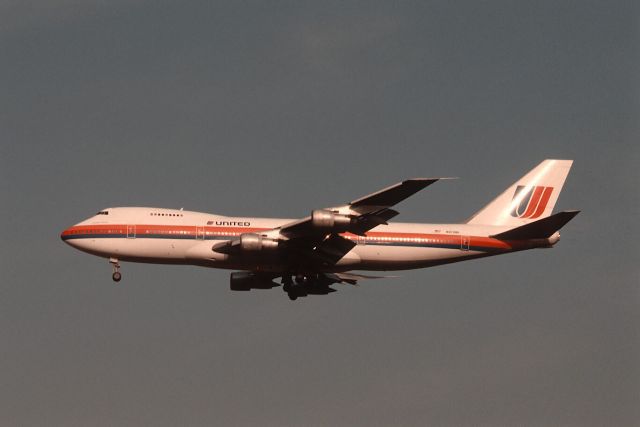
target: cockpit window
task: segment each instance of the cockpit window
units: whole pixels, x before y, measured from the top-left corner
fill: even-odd
[[[110,213],[107,211],[100,211],[95,215],[107,215]]]

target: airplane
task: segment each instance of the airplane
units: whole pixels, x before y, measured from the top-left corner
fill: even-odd
[[[361,279],[381,277],[361,274],[352,271],[389,271],[423,268],[536,248],[550,248],[560,240],[559,230],[580,212],[574,209],[551,214],[573,162],[547,158],[463,223],[447,224],[389,223],[398,213],[393,206],[442,178],[412,178],[339,206],[313,210],[303,219],[279,219],[227,216],[174,209],[143,207],[118,207],[103,209],[93,216],[64,230],[60,238],[70,246],[90,254],[108,259],[113,268],[112,280],[121,281],[120,261],[162,264],[181,264],[237,270],[230,275],[230,289],[236,291],[273,288],[281,285],[274,280],[280,278],[283,289],[292,300],[312,294],[323,295],[336,291],[329,286],[338,283],[355,284]]]

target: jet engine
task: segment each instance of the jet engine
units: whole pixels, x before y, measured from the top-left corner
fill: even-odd
[[[351,217],[347,215],[337,214],[327,210],[313,210],[311,214],[311,222],[313,227],[316,228],[326,230],[331,230],[337,232],[346,231],[353,221]]]
[[[241,272],[233,272],[230,276],[230,289],[233,291],[249,291],[252,289],[270,289],[274,287],[281,286],[277,283],[273,282],[271,278],[266,276],[261,276],[250,272],[245,271]]]
[[[267,238],[255,233],[243,233],[237,239],[221,242],[216,244],[211,247],[212,251],[217,253],[233,255],[244,254],[256,254],[264,250],[271,251],[277,249],[279,244],[277,240]]]
[[[258,234],[252,233],[244,233],[240,235],[239,244],[241,252],[256,252],[264,250],[272,250],[278,248],[278,241],[272,239],[266,238]]]

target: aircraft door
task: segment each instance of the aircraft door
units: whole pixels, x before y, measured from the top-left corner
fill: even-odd
[[[196,239],[203,240],[204,240],[205,236],[205,230],[204,226],[196,226]]]
[[[136,226],[134,225],[127,225],[127,238],[136,238]]]
[[[468,236],[461,236],[461,250],[466,251],[468,251],[470,246],[470,237]]]

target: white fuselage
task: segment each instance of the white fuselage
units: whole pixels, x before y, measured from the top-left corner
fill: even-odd
[[[293,221],[289,219],[230,217],[211,214],[169,209],[137,207],[108,208],[96,215],[69,228],[62,233],[61,238],[70,245],[85,252],[102,257],[126,261],[167,264],[189,264],[217,268],[270,272],[275,273],[295,270],[288,260],[267,251],[251,255],[229,255],[211,250],[215,244],[236,239],[243,233],[263,233]],[[549,247],[558,240],[558,235],[538,241],[513,241],[507,242],[489,237],[507,229],[508,227],[461,224],[436,224],[392,223],[374,228],[362,236],[346,233],[341,236],[356,242],[355,246],[333,266],[322,268],[323,272],[333,272],[353,270],[398,270],[425,267],[537,247]]]

